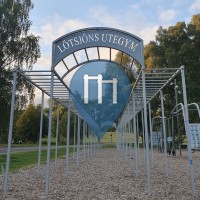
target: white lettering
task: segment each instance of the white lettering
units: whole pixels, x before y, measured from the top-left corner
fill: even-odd
[[[102,36],[102,41],[105,42],[107,41],[107,34],[105,34],[106,35],[106,39],[104,41],[104,35],[103,33]]]
[[[67,40],[70,42],[72,47],[74,46],[72,42],[74,40],[72,39]]]
[[[109,40],[109,44],[110,43],[113,36],[112,34],[107,34],[110,36]]]
[[[119,36],[115,35],[114,34],[113,43],[117,44],[117,40]]]
[[[74,37],[74,39],[75,45],[79,45],[79,41],[78,41],[77,37]]]
[[[127,45],[132,41],[127,39],[125,41],[125,47],[127,47]]]
[[[98,42],[99,40],[99,34],[97,33],[95,33],[95,41]]]
[[[125,38],[121,37],[118,39],[118,44],[121,45],[125,44],[124,43]]]
[[[94,34],[90,35],[91,34],[88,34],[89,38],[89,42],[92,41],[94,42]]]
[[[64,49],[62,50],[59,45],[57,46],[61,53],[62,53],[66,50]]]
[[[88,38],[86,34],[84,33],[82,37],[82,41],[85,43],[89,42],[88,41]]]
[[[134,51],[135,51],[135,50],[138,45],[139,44],[135,44],[135,46],[133,41],[129,47],[129,49],[130,49]]]
[[[69,47],[70,47],[68,42],[64,40],[63,41],[63,46],[65,49],[69,49]],[[66,45],[67,45],[67,46],[66,47]]]

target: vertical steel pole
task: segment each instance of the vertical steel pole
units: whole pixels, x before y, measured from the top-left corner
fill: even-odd
[[[145,159],[145,141],[144,128],[144,113],[142,110],[142,129],[143,141],[143,145],[144,157]]]
[[[138,152],[139,150],[140,143],[139,139],[140,141],[139,128],[138,115],[136,117],[137,122],[136,120],[136,132],[138,140],[137,143],[138,141]]]
[[[74,145],[73,152],[75,156],[76,141],[76,115],[74,113]]]
[[[161,107],[162,113],[162,125],[164,137],[164,148],[165,164],[165,173],[167,177],[168,175],[168,166],[167,151],[167,145],[166,130],[165,122],[164,109],[163,94],[162,90],[160,90]]]
[[[79,158],[80,144],[80,118],[78,115],[78,132],[77,145],[77,168],[78,170],[79,162]]]
[[[88,127],[87,135],[88,135],[87,139],[88,137],[87,141],[88,140],[87,144],[88,150],[88,159],[90,156],[90,137],[89,132],[90,134],[90,129]]]
[[[69,174],[69,168],[68,170],[69,166],[69,147],[70,133],[70,108],[68,108],[68,112],[67,125],[67,134],[66,141],[67,139],[66,148],[66,176],[70,175]]]
[[[125,133],[124,129],[124,125],[122,128],[122,133],[123,145],[123,153],[124,151],[125,145],[124,142],[125,144],[124,137]]]
[[[58,165],[57,167],[57,162],[58,148],[58,135],[59,121],[59,112],[60,106],[58,103],[57,113],[57,117],[56,132],[56,142],[55,157],[55,167],[57,173]]]
[[[145,72],[145,68],[143,64],[142,71],[142,77],[143,93],[143,98],[144,114],[145,129],[145,133],[146,149],[146,153],[147,167],[147,171],[148,187],[148,192],[150,195],[151,191],[151,186],[150,173],[150,169],[149,152],[149,142],[148,131],[147,118],[147,114],[146,97],[146,89]]]
[[[137,178],[139,174],[138,165],[138,156],[137,141],[137,136],[136,131],[137,133],[136,126],[136,119],[135,104],[135,95],[133,92],[133,127],[134,131],[133,129],[134,133],[134,152],[135,156],[136,170],[136,174]]]
[[[125,139],[126,145],[126,158],[128,158],[128,152],[127,139],[127,117],[125,117],[125,131],[126,135]]]
[[[13,126],[14,118],[14,113],[15,101],[16,85],[17,75],[17,71],[15,71],[17,70],[13,71],[13,82],[12,99],[11,105],[10,118],[9,130],[8,139],[7,156],[6,166],[6,170],[4,182],[4,194],[6,195],[8,191],[8,180],[9,176],[10,160],[11,149],[12,139]]]
[[[85,159],[85,134],[86,124],[87,123],[83,122],[83,143],[84,157],[84,161]]]
[[[175,149],[175,138],[174,129],[174,125],[173,112],[172,115],[172,149]]]
[[[43,123],[43,115],[44,107],[43,109],[44,105],[44,93],[42,90],[42,96],[41,105],[41,109],[40,124],[40,131],[39,142],[38,157],[38,177],[40,177],[40,171],[41,157],[41,151],[42,137]]]
[[[116,127],[116,143],[117,151],[119,149],[118,144],[118,129]]]
[[[130,123],[130,112],[129,103],[128,105],[128,128],[129,142],[129,152],[130,156],[129,154],[130,158],[130,170],[132,173],[132,147],[131,138]]]
[[[178,134],[178,139],[179,149],[180,157],[181,155],[181,136],[179,128],[179,118],[178,114],[177,112],[176,121],[177,122],[176,125],[176,130]],[[178,103],[178,95],[177,91],[178,85],[177,87],[176,79],[174,79],[174,83],[175,97],[176,104],[177,108],[176,106],[176,113],[177,111],[178,113],[178,105],[177,107]]]
[[[152,167],[154,167],[154,158],[153,143],[153,138],[152,133],[153,135],[152,131],[152,127],[151,112],[151,105],[149,102],[149,119],[150,133],[151,147],[152,161]]]
[[[191,141],[190,134],[189,121],[188,106],[187,99],[186,86],[185,79],[184,66],[182,66],[181,69],[182,86],[183,94],[184,107],[185,115],[186,132],[187,138],[188,154],[188,158],[190,169],[191,182],[192,188],[192,195],[195,196],[196,194],[195,188],[194,173],[194,169],[192,157],[191,146]]]
[[[47,157],[46,174],[46,178],[45,189],[45,193],[48,194],[49,186],[49,182],[50,166],[50,157],[51,143],[51,139],[52,123],[52,117],[53,101],[53,94],[54,78],[54,73],[52,70],[51,75],[51,80],[50,97],[50,103],[49,114],[49,118],[48,135],[48,142],[47,153]]]

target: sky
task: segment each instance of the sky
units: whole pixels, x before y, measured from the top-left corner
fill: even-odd
[[[33,69],[49,70],[51,65],[51,52],[52,42],[59,37],[72,31],[88,27],[109,27],[124,30],[138,36],[144,40],[144,44],[148,44],[150,41],[155,39],[155,34],[159,27],[159,26],[166,27],[172,26],[181,21],[190,22],[192,15],[200,13],[200,0],[50,0],[46,1],[42,0],[32,0],[34,7],[30,14],[30,19],[32,23],[30,32],[41,37],[40,41],[41,53],[41,57],[35,65]]]

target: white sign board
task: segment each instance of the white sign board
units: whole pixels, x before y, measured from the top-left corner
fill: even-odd
[[[167,137],[167,142],[172,142],[172,137]]]
[[[152,138],[153,142],[152,140],[153,145],[158,145],[160,141],[161,137],[161,133],[159,132],[154,131],[153,133],[152,131]]]
[[[191,145],[191,149],[200,149],[200,124],[192,124],[191,122],[190,127],[190,133]]]

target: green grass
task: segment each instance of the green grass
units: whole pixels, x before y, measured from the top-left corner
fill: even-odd
[[[112,135],[112,143],[116,143],[116,133],[114,132],[109,132],[105,133],[105,134],[101,140],[102,143],[111,143],[111,133]]]
[[[114,145],[108,144],[109,145],[103,145],[99,147],[102,149],[113,148],[117,148],[116,147],[115,143]]]
[[[27,144],[23,143],[25,144],[12,144],[12,147],[36,147],[39,145],[37,144]],[[0,144],[0,147],[7,147],[7,144]],[[42,144],[42,146],[48,146],[43,144]]]
[[[29,167],[37,165],[38,159],[38,151],[32,151],[30,152],[25,152],[13,153],[11,154],[10,167],[10,172],[15,172],[19,170],[20,169]],[[47,150],[42,150],[41,153],[41,162],[42,164],[46,163]],[[58,151],[58,158],[61,158],[66,155],[66,148],[59,148]],[[2,154],[1,156],[0,154],[0,164],[5,163],[6,163],[6,154]],[[51,152],[51,159],[54,159],[55,157],[55,149],[52,149]],[[70,153],[73,152],[73,148],[70,147]],[[0,169],[0,174],[2,174],[2,172]],[[5,166],[4,164],[4,168],[5,170]]]

